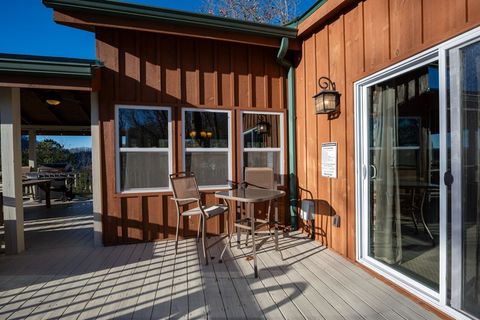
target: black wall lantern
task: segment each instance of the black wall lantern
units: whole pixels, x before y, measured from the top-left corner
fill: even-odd
[[[261,120],[256,124],[257,132],[260,134],[264,135],[268,135],[270,131],[270,123],[268,123],[263,115],[261,115],[259,120]]]
[[[315,114],[326,114],[337,113],[339,108],[340,100],[340,93],[336,89],[335,83],[326,77],[320,77],[318,80],[318,85],[322,90],[314,96],[315,108]]]

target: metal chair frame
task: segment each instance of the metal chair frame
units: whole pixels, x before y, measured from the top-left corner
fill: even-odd
[[[180,172],[169,175],[173,191],[173,196],[171,200],[175,201],[177,212],[176,234],[175,239],[175,254],[177,253],[178,245],[178,238],[180,218],[187,216],[199,216],[199,222],[197,230],[197,241],[198,243],[201,229],[202,234],[202,248],[206,266],[210,258],[209,249],[210,248],[219,242],[228,237],[229,239],[229,244],[231,244],[230,219],[229,217],[230,207],[228,201],[223,200],[223,204],[225,208],[222,213],[216,214],[212,216],[209,215],[208,210],[216,206],[206,206],[203,204],[201,194],[199,190],[195,175],[193,172]],[[206,221],[210,218],[222,215],[227,215],[227,234],[221,237],[213,243],[207,246],[206,233]],[[185,198],[178,197],[178,190],[175,189],[175,179],[185,179],[190,177],[194,182],[195,188],[194,192],[196,196]],[[184,206],[192,203],[196,203],[197,207],[186,211],[182,210]],[[226,247],[222,251],[219,262],[222,262],[223,254],[225,253]]]
[[[271,217],[272,199],[268,203],[268,207],[266,217],[265,219],[254,218],[255,227],[253,231],[251,229],[249,226],[251,217],[237,219],[235,226],[237,229],[237,244],[240,244],[240,238],[241,230],[247,230],[245,245],[248,245],[249,238],[250,232],[255,232],[257,234],[264,233],[258,230],[259,229],[265,226],[268,226],[268,237],[274,237],[270,229],[275,225],[275,221],[271,223],[270,215]],[[251,183],[247,181],[242,181],[241,186],[245,188],[249,188],[268,189],[268,188]],[[244,167],[244,177],[246,177],[246,173],[247,167]],[[254,211],[249,213],[254,217]],[[275,180],[273,183],[273,187],[275,190]],[[253,205],[251,209],[255,210]]]

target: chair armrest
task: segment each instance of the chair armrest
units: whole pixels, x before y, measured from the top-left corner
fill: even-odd
[[[200,201],[200,199],[196,198],[179,198],[171,197],[170,199],[174,201]]]

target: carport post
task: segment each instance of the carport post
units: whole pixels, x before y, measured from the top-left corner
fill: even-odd
[[[22,177],[21,168],[22,164],[21,147],[21,129],[20,88],[0,88],[0,123],[1,145],[2,178],[3,190],[3,208],[5,231],[5,248],[7,254],[12,254],[19,253],[25,250],[24,235],[24,217],[23,206]]]
[[[101,140],[100,129],[99,112],[98,93],[93,91],[91,94],[91,128],[92,150],[92,183],[93,205],[94,227],[94,244],[96,247],[103,246],[102,225],[102,191],[101,152],[101,145],[100,138]]]
[[[30,168],[35,168],[37,167],[36,146],[36,130],[32,129],[30,129],[29,132],[29,162],[28,164]]]

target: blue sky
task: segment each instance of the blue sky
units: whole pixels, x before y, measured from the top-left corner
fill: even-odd
[[[1,0],[0,17],[0,53],[8,53],[66,57],[95,59],[95,45],[93,33],[55,24],[53,20],[53,11],[45,7],[40,0]],[[203,0],[127,0],[133,2],[187,11],[201,12]],[[79,147],[90,146],[90,137],[54,137],[67,147]],[[300,0],[298,10],[299,14],[307,10],[316,0]]]
[[[47,8],[43,5],[41,0],[17,0],[13,1],[3,0],[1,5],[0,16],[0,26],[2,31],[0,34],[0,53],[9,53],[39,55],[72,57],[77,58],[95,58],[95,46],[93,33],[80,30],[56,24],[53,20],[53,11]],[[203,2],[191,0],[172,1],[166,0],[129,0],[129,2],[134,2],[182,10],[200,11]]]
[[[45,7],[40,0],[2,0],[0,14],[0,53],[9,53],[56,56],[62,56],[80,58],[95,58],[95,46],[93,33],[55,24],[53,20],[53,11]],[[202,10],[203,0],[127,0],[133,2],[181,10],[198,12]],[[316,0],[299,0],[298,14],[307,10]]]

